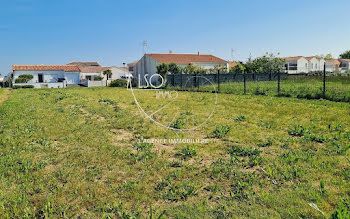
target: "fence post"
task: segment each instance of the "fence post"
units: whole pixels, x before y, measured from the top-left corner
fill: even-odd
[[[243,73],[244,83],[244,96],[246,93],[246,75],[247,74]]]
[[[218,93],[220,93],[220,71],[219,69],[217,73],[218,87]]]
[[[324,63],[323,79],[323,98],[327,97],[326,96],[326,63]]]
[[[196,84],[197,74],[194,74],[193,83],[193,87],[196,88]]]
[[[199,92],[200,82],[200,75],[198,76],[197,74],[197,86]]]
[[[173,78],[172,82],[172,86],[175,87],[175,74],[172,74]]]
[[[277,87],[278,92],[278,96],[280,96],[280,71],[278,71],[278,89]]]
[[[183,90],[183,72],[181,72],[181,79],[180,77],[181,83],[181,90]]]

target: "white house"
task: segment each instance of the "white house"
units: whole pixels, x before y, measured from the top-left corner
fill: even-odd
[[[341,72],[343,72],[350,71],[350,59],[339,59],[340,63],[340,68]]]
[[[85,79],[88,80],[94,81],[95,79],[95,77],[103,77],[103,72],[108,69],[110,68],[106,67],[79,67],[81,74],[80,78],[83,80]]]
[[[325,61],[323,58],[319,58],[312,56],[310,57],[305,57],[308,61],[308,72],[323,71],[324,67]]]
[[[3,87],[4,85],[4,77],[0,76],[0,87]]]
[[[341,62],[337,59],[330,59],[332,60],[328,60],[324,61],[326,62],[326,71],[329,72],[333,72],[338,71],[340,70],[340,66]]]
[[[324,65],[326,62],[323,58],[319,58],[312,56],[310,57],[296,56],[294,57],[290,57],[282,58],[286,60],[285,67],[286,71],[288,74],[292,74],[309,73],[323,71],[324,69]]]
[[[309,64],[308,60],[305,57],[301,56],[296,56],[294,57],[290,57],[282,58],[286,60],[285,67],[286,71],[288,74],[292,74],[307,73],[309,72],[308,64]]]
[[[109,77],[109,80],[126,79],[130,77],[132,78],[133,77],[132,73],[129,72],[128,67],[123,67],[113,66],[111,67],[107,67],[112,71],[112,75],[110,79]],[[105,78],[106,80],[106,75]]]
[[[199,66],[206,69],[212,69],[217,66],[222,66],[228,68],[228,61],[219,58],[212,55],[205,54],[175,54],[171,53],[167,54],[163,54],[147,53],[137,62],[133,69],[134,71],[133,76],[139,80],[139,84],[145,85],[144,75],[148,74],[148,78],[157,73],[157,66],[162,63],[174,63],[179,65],[183,67],[191,63],[194,65]],[[153,80],[158,80],[154,78]]]
[[[80,69],[75,65],[12,65],[12,75],[13,85],[32,85],[36,88],[61,88],[66,87],[71,85],[75,85],[80,83]],[[32,79],[26,83],[16,83],[16,79],[22,74],[28,74],[33,75],[33,79]]]

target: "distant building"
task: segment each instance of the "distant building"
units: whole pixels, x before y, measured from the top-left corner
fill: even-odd
[[[338,71],[340,70],[340,66],[341,62],[337,59],[330,59],[332,60],[328,60],[324,61],[326,62],[326,71],[329,72],[333,72]]]
[[[310,57],[305,57],[308,61],[308,71],[306,73],[319,71],[323,71],[324,69],[325,60],[323,58],[319,58],[312,56]]]
[[[340,63],[340,68],[341,72],[350,71],[350,59],[339,59]]]
[[[12,65],[12,75],[13,85],[32,85],[36,88],[62,88],[71,85],[75,84],[79,84],[80,80],[80,70],[78,66],[74,65]],[[18,79],[20,75],[24,74],[28,74],[33,75],[33,79],[32,79],[26,83],[16,83],[16,79]]]
[[[101,65],[97,62],[73,62],[66,64],[69,65],[76,65],[80,67],[101,67]]]
[[[326,62],[323,58],[319,58],[314,56],[308,57],[298,56],[294,56],[296,57],[286,57],[281,59],[285,59],[286,63],[285,64],[286,73],[291,74],[311,73],[316,72],[323,71],[325,62]]]
[[[145,84],[144,76],[148,73],[148,80],[152,75],[157,73],[157,66],[162,63],[174,63],[184,67],[191,63],[192,64],[201,67],[205,69],[212,69],[217,66],[220,66],[228,68],[228,61],[219,58],[212,55],[205,54],[175,54],[171,53],[167,54],[160,54],[148,53],[143,56],[136,64],[134,68],[134,77],[138,78],[141,85]],[[154,78],[152,79],[156,81],[158,79]]]
[[[136,62],[129,63],[127,64],[128,68],[128,70],[132,75],[134,73],[134,69],[138,61],[134,61]]]
[[[294,57],[288,57],[282,58],[286,60],[285,66],[286,72],[289,74],[295,74],[304,73],[308,73],[308,61],[305,57],[301,56],[296,56]]]

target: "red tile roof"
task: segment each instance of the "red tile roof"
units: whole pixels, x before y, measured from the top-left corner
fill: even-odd
[[[101,67],[101,65],[97,62],[73,62],[66,64],[69,65],[76,65],[86,67]]]
[[[291,61],[300,60],[298,59],[303,58],[303,56],[297,56],[293,57],[286,57],[281,59],[285,59],[287,61]]]
[[[80,70],[78,66],[74,65],[13,65],[12,67],[13,71],[57,71],[74,72],[79,72]]]
[[[239,63],[233,61],[229,61],[229,68],[231,68],[239,64]]]
[[[336,59],[332,59],[330,60],[326,60],[326,62],[331,63],[333,63],[335,65],[340,65],[340,61]]]
[[[100,73],[108,69],[111,69],[108,67],[79,67],[80,71],[83,73]]]
[[[148,53],[150,54],[145,54],[151,57],[161,63],[173,63],[180,64],[199,63],[228,63],[228,61],[219,58],[212,55],[210,55],[204,54],[206,55],[198,54],[158,54]]]

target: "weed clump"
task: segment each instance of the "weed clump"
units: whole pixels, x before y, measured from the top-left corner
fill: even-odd
[[[261,152],[257,149],[243,148],[239,146],[232,146],[229,150],[228,148],[228,153],[231,155],[241,156],[246,157],[250,157],[254,155],[259,155],[260,153]]]
[[[227,125],[217,125],[213,132],[213,137],[218,138],[222,138],[228,134],[231,131],[231,127]]]
[[[197,155],[197,154],[196,150],[192,147],[188,146],[184,146],[186,147],[181,148],[179,152],[176,153],[176,157],[177,156],[183,159],[184,160],[186,160],[192,158]]]

